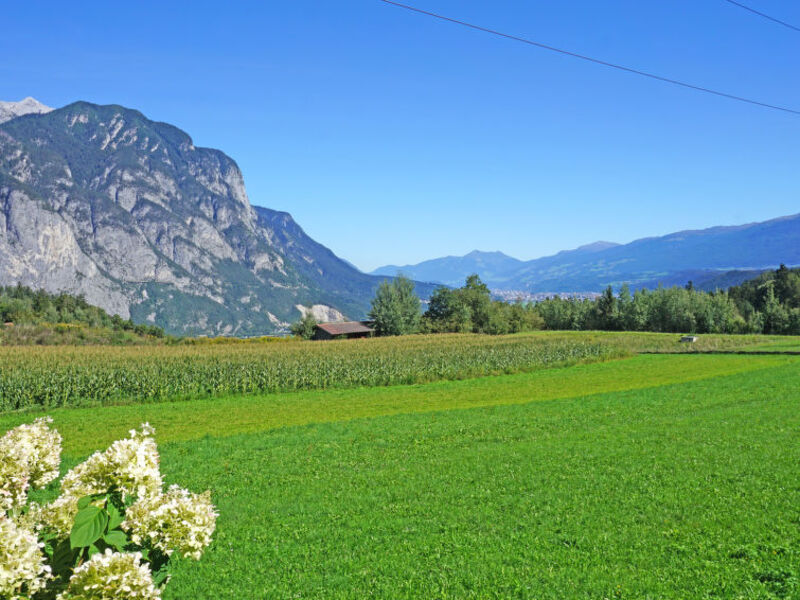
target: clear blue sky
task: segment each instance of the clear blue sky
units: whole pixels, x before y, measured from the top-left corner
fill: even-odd
[[[600,239],[621,242],[682,229],[749,222],[800,212],[800,117],[773,112],[639,78],[413,14],[374,0],[254,2],[15,2],[4,5],[0,55],[0,99],[17,100],[30,95],[56,108],[76,100],[126,105],[185,129],[197,144],[222,149],[241,165],[252,204],[290,211],[309,234],[364,270],[483,248],[529,259]],[[574,51],[732,93],[800,109],[800,33],[763,20],[722,0],[672,0],[668,2],[561,0],[407,0],[417,6]],[[741,0],[756,8],[800,26],[800,3],[790,0]]]

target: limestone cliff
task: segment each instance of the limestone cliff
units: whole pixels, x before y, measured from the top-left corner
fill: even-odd
[[[189,135],[170,125],[151,121],[137,111],[117,106],[101,106],[79,102],[52,111],[31,105],[0,125],[0,285],[21,283],[35,288],[83,294],[89,302],[126,318],[158,324],[171,332],[245,335],[281,331],[301,314],[296,305],[323,305],[354,319],[363,316],[379,279],[361,273],[307,236],[288,214],[251,206],[237,163],[220,151],[195,147]]]

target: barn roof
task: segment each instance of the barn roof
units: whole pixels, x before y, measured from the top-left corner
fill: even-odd
[[[336,323],[326,323],[318,324],[317,327],[331,335],[340,335],[356,333],[370,333],[374,330],[360,322],[340,322]]]

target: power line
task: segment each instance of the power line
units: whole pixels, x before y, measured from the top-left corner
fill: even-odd
[[[800,33],[800,27],[795,26],[791,24],[758,11],[752,8],[734,0],[723,0],[729,3],[757,15],[761,17],[779,24],[796,31]]]
[[[525,38],[505,33],[428,11],[391,0],[378,0],[384,3],[438,19],[494,35],[579,59],[663,82],[745,103],[800,116],[800,110],[774,105],[727,93],[665,77],[644,71],[605,61],[548,45]]]

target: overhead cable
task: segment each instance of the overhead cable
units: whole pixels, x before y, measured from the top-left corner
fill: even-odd
[[[754,9],[746,5],[734,0],[723,0],[729,3],[752,13],[763,18],[784,26],[795,31],[800,32],[800,28],[787,22],[781,20]]]
[[[773,110],[780,111],[800,116],[800,110],[767,103],[697,85],[692,84],[603,60],[552,46],[526,38],[509,34],[456,19],[391,0],[378,0],[381,2],[441,20],[507,39],[519,42],[593,63],[678,86]]]

